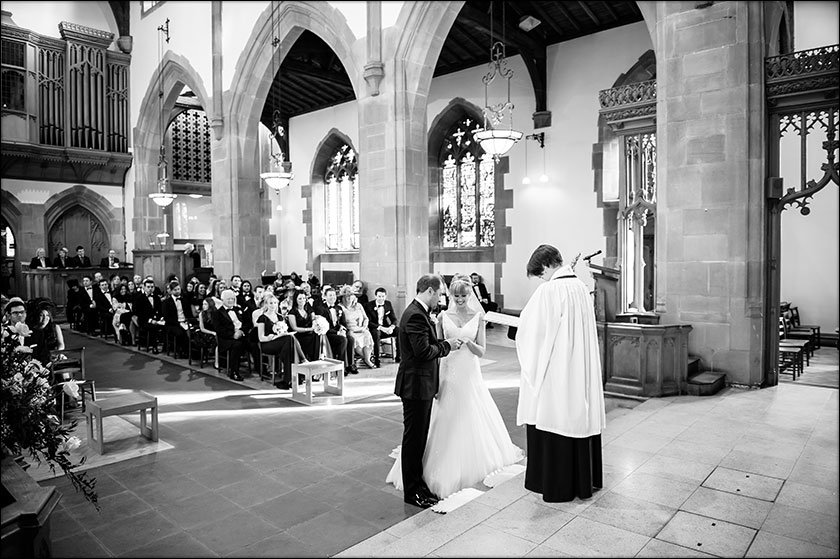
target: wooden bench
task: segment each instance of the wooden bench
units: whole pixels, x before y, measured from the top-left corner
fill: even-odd
[[[140,434],[153,441],[158,441],[158,415],[157,398],[145,392],[141,391],[137,393],[89,402],[85,411],[88,440],[89,445],[101,455],[105,453],[104,444],[103,417],[125,414],[136,411],[140,411]],[[150,426],[147,425],[146,409],[150,410]]]
[[[343,396],[344,370],[344,362],[334,359],[326,358],[319,360],[306,362],[292,365],[292,400],[311,405],[313,401],[312,379],[313,375],[320,375],[323,383],[323,393]],[[297,381],[297,375],[305,375],[305,392],[301,391]],[[330,381],[331,373],[335,373],[336,384],[332,385]]]

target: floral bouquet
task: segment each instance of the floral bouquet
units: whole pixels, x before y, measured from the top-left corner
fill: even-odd
[[[0,358],[2,362],[0,369],[0,451],[4,458],[22,455],[25,451],[39,465],[45,461],[53,472],[59,466],[77,491],[82,491],[85,498],[99,510],[95,488],[96,479],[88,478],[86,472],[78,473],[73,470],[85,462],[83,457],[77,465],[71,462],[69,453],[79,447],[81,441],[70,434],[77,425],[75,420],[63,427],[55,412],[55,398],[50,384],[51,372],[31,357],[31,349],[27,352],[17,345],[14,334],[25,334],[26,325],[18,323],[13,327],[3,329],[0,344]]]
[[[273,329],[273,333],[277,335],[283,335],[287,333],[289,329],[285,321],[280,321],[274,323]]]
[[[323,335],[327,333],[329,329],[329,323],[325,317],[321,316],[317,316],[313,321],[313,328],[314,332],[318,335]]]

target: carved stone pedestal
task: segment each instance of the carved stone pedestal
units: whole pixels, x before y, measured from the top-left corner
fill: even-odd
[[[682,394],[687,392],[688,337],[693,326],[686,324],[652,325],[608,322],[598,324],[598,332],[602,353],[602,365],[605,383],[604,391],[636,396],[655,397]]]

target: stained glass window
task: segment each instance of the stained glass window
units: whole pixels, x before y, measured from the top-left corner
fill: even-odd
[[[359,198],[358,165],[355,151],[347,145],[343,145],[331,158],[325,174],[326,234],[327,250],[334,251],[359,250]]]
[[[439,196],[441,227],[441,247],[446,248],[494,247],[495,235],[494,209],[495,205],[495,166],[492,156],[487,155],[473,139],[473,132],[481,127],[481,123],[466,115],[450,129],[445,138],[440,156],[441,180]]]

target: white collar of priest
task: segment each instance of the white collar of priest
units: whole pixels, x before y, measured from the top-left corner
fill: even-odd
[[[550,280],[558,279],[564,277],[574,277],[575,273],[571,265],[563,265],[555,271],[553,275],[551,276]]]

